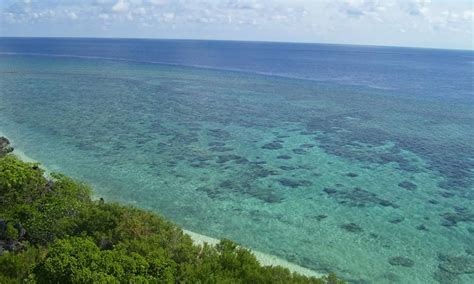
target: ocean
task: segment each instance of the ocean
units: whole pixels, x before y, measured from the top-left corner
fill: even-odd
[[[333,272],[352,283],[474,283],[474,51],[317,44],[176,40],[29,38],[0,38],[0,130],[14,142],[14,146],[52,171],[58,171],[89,183],[98,197],[155,211],[188,230],[216,238],[229,238],[247,247],[273,255],[318,272]]]

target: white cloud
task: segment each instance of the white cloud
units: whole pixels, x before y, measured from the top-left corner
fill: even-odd
[[[192,37],[242,39],[318,41],[351,42],[358,42],[374,44],[387,42],[391,44],[400,38],[426,43],[431,35],[433,42],[451,43],[455,34],[468,33],[472,34],[474,15],[470,0],[445,1],[413,0],[82,0],[78,1],[66,0],[0,0],[0,32],[13,34],[16,29],[20,34],[30,26],[32,31],[43,24],[43,34],[47,34],[50,30],[60,30],[59,26],[75,25],[75,31],[81,31],[85,36],[89,33],[101,33],[90,28],[105,25],[108,31],[115,36],[137,33],[136,36],[159,37]],[[456,39],[458,43],[463,42],[465,46],[472,45],[471,38],[465,35]],[[137,28],[153,27],[157,29],[148,29],[148,34],[138,34]]]
[[[129,8],[129,3],[124,0],[118,0],[118,2],[112,7],[112,11],[120,13],[127,12]]]
[[[232,0],[230,1],[224,2],[224,7],[228,9],[235,9],[250,10],[261,9],[265,8],[265,6],[261,1],[251,0]]]
[[[164,18],[165,22],[169,22],[173,20],[175,18],[175,14],[173,13],[164,13],[163,16],[163,20]]]
[[[351,17],[361,17],[361,16],[386,10],[387,1],[369,0],[346,0],[339,3],[339,7],[340,11]]]
[[[74,12],[68,12],[67,15],[70,19],[74,20],[78,19],[78,17],[76,13]]]
[[[106,20],[108,20],[110,18],[108,14],[102,13],[98,15],[99,19]]]
[[[166,0],[150,0],[150,2],[151,4],[159,6],[167,4],[170,1]]]
[[[463,19],[469,21],[474,21],[474,11],[470,10],[467,10],[462,13],[462,15]]]
[[[406,9],[409,14],[414,16],[423,15],[427,15],[425,14],[429,11],[429,7],[431,3],[431,0],[412,0],[407,2],[407,6]]]

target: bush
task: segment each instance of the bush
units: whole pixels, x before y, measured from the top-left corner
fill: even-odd
[[[216,246],[195,246],[192,241],[181,229],[159,216],[142,210],[91,200],[89,187],[60,174],[53,174],[51,180],[46,179],[42,170],[35,164],[22,162],[13,156],[7,155],[0,158],[0,220],[4,227],[0,236],[0,244],[13,244],[17,249],[13,250],[8,247],[0,247],[0,283],[173,283],[177,282],[206,283],[341,283],[333,274],[322,279],[300,276],[280,267],[262,267],[251,252],[228,240],[223,240]]]

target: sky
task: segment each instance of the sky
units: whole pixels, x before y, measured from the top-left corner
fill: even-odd
[[[423,47],[457,49],[473,49],[474,9],[472,0],[0,0],[0,36],[73,37],[163,38],[303,42]]]

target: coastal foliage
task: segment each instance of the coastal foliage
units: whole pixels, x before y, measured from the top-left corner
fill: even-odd
[[[91,190],[85,185],[58,173],[46,178],[42,169],[36,164],[24,162],[7,153],[0,155],[0,283],[189,283],[343,283],[332,274],[323,278],[312,278],[292,273],[286,268],[261,266],[252,253],[229,240],[222,240],[217,246],[203,245],[194,245],[191,239],[181,229],[159,216],[149,212],[116,204],[109,204],[101,200],[91,200]]]

